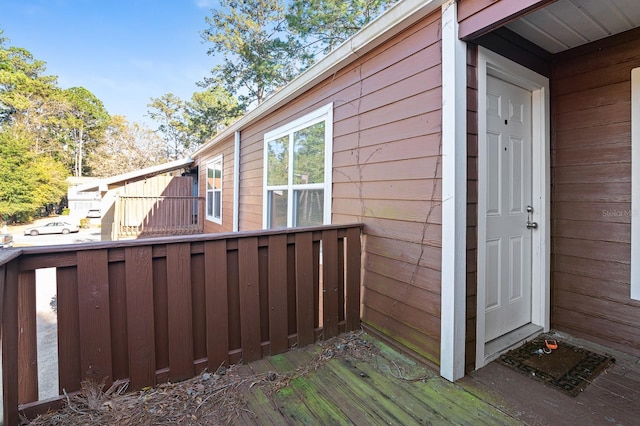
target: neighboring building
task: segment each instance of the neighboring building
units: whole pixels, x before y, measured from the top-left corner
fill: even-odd
[[[166,235],[201,233],[203,221],[200,212],[204,207],[197,193],[197,183],[191,170],[193,159],[183,159],[107,178],[94,180],[76,187],[76,194],[97,194],[98,203],[91,206],[94,212],[98,208],[101,231],[101,237],[103,241]]]
[[[493,0],[403,0],[247,115],[217,135],[193,155],[199,170],[200,193],[207,198],[205,232],[221,232],[330,223],[364,222],[363,322],[368,328],[439,366],[442,375],[452,381],[482,366],[512,346],[546,329],[559,329],[638,356],[640,352],[640,191],[630,189],[640,184],[640,28],[640,7],[625,0]]]
[[[68,186],[67,197],[68,201],[69,215],[76,223],[81,219],[86,217],[90,210],[99,210],[101,199],[99,191],[78,191],[78,187],[86,185],[96,181],[96,178],[86,177],[67,177]]]

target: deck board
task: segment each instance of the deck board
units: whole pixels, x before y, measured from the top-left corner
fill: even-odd
[[[332,403],[346,416],[349,424],[376,424],[385,423],[385,419],[376,413],[368,409],[370,405],[370,401],[352,392],[352,391],[339,376],[333,373],[327,368],[320,377],[316,372],[310,373],[307,377],[323,394],[330,395]],[[304,356],[309,354],[305,352],[297,352],[291,357],[299,358],[301,362],[310,363],[313,358],[309,356]]]
[[[312,372],[300,377],[293,378],[290,382],[288,386],[277,393],[276,400],[280,401],[283,398],[298,398],[303,405],[311,412],[320,424],[350,424],[350,420],[335,403],[330,392],[323,391],[321,384],[317,380],[313,380],[316,373]],[[295,357],[289,357],[287,353],[282,355],[272,357],[267,361],[272,368],[269,370],[285,373],[295,370],[299,366],[306,366],[311,360],[305,357],[299,358],[297,363]],[[282,405],[287,412],[286,403],[283,401]],[[305,353],[301,351],[295,351],[298,353]]]
[[[246,409],[240,413],[237,424],[275,424],[282,423],[282,416],[277,407],[270,397],[260,388],[253,389],[253,382],[243,384],[243,390],[242,394],[246,402]],[[253,369],[253,364],[259,363],[265,360],[253,362],[251,366],[247,365],[239,366],[240,372],[239,374],[246,377],[253,377],[257,374]]]
[[[324,346],[316,345],[269,357],[249,364],[257,385],[246,388],[247,411],[253,413],[254,417],[244,417],[248,422],[252,418],[273,423],[290,424],[399,424],[408,425],[431,424],[482,424],[493,425],[518,423],[512,418],[506,415],[492,405],[481,400],[457,385],[448,382],[426,367],[411,360],[378,341],[371,340],[377,351],[374,358],[362,359],[342,355],[327,359]],[[265,377],[270,373],[277,373],[277,381],[287,377],[285,386],[274,392],[265,388]]]
[[[355,424],[365,424],[367,420],[377,419],[379,423],[387,424],[401,421],[405,424],[423,424],[426,418],[432,424],[437,424],[445,420],[436,416],[425,407],[421,407],[410,401],[410,396],[403,390],[394,386],[391,382],[385,380],[377,382],[359,366],[357,362],[347,359],[338,358],[327,363],[319,368],[316,372],[309,374],[308,378],[324,385],[320,386],[336,405],[352,405],[357,404],[360,415],[352,419]],[[372,411],[372,401],[378,401],[379,407],[375,407],[372,414],[363,418],[364,423],[357,421],[362,414]],[[287,354],[287,358],[296,360],[305,358],[303,353],[292,352]],[[409,410],[405,409],[406,404],[410,404],[415,409]],[[336,389],[342,389],[341,394],[336,393]]]

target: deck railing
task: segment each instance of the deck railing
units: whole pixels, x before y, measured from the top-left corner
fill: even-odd
[[[118,196],[116,200],[116,216],[114,221],[118,238],[159,236],[202,233],[204,228],[204,198],[200,197],[180,196]]]
[[[4,425],[17,425],[19,412],[30,417],[59,405],[64,395],[80,390],[82,380],[104,381],[106,389],[116,381],[128,381],[130,390],[193,377],[206,369],[214,371],[223,364],[253,361],[270,354],[282,353],[294,345],[305,346],[320,338],[328,338],[360,327],[361,225],[330,226],[227,234],[209,234],[117,242],[4,250],[0,252],[0,303]],[[58,396],[47,400],[39,400],[36,325],[36,269],[55,267],[57,307],[57,365],[45,368],[57,368]]]

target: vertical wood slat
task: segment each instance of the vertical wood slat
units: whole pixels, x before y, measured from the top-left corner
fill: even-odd
[[[193,334],[191,297],[190,244],[185,243],[167,245],[167,282],[168,314],[169,364],[170,372],[169,376],[171,381],[178,381],[190,378],[194,376],[193,355]]]
[[[322,281],[323,303],[323,334],[325,339],[337,336],[339,333],[338,324],[339,320],[338,265],[338,235],[337,230],[322,231],[322,253],[323,277]]]
[[[338,287],[339,321],[342,323],[340,328],[341,332],[344,332],[345,310],[345,242],[346,238],[343,237],[338,239]]]
[[[259,309],[260,305],[259,284],[258,245],[258,241],[256,237],[251,237],[247,238],[240,238],[238,242],[240,310],[241,338],[242,346],[243,362],[250,362],[261,358],[260,314]]]
[[[13,302],[18,299],[18,262],[14,261],[6,265],[3,276],[3,298],[1,346],[2,344],[2,375],[3,397],[3,416],[4,424],[10,426],[18,424],[18,346],[18,303]]]
[[[129,351],[127,327],[127,299],[126,292],[127,284],[125,262],[111,262],[108,267],[109,281],[109,299],[111,334],[112,368],[113,379],[116,380],[129,377]]]
[[[240,305],[241,303],[239,291],[239,259],[237,245],[234,250],[228,247],[227,254],[227,280],[228,286],[227,290],[228,300],[229,342],[230,356],[232,351],[242,348],[241,333]],[[230,357],[230,362],[235,363],[233,362]]]
[[[18,361],[19,381],[18,386],[19,404],[22,404],[38,400],[38,383],[37,350],[36,307],[36,288],[35,271],[20,272],[18,280],[18,321],[19,325],[18,344],[18,350],[19,356]]]
[[[216,371],[218,367],[224,364],[228,364],[229,338],[228,293],[227,254],[226,241],[211,241],[205,243],[205,288],[206,310],[207,349],[208,367],[210,371]]]
[[[191,257],[191,278],[192,306],[193,342],[194,360],[203,359],[207,357],[206,340],[206,302],[205,283],[204,254],[198,254]]]
[[[312,235],[312,271],[313,287],[312,285],[313,303],[314,329],[321,327],[322,313],[322,306],[323,302],[322,298],[320,285],[321,281],[320,259],[321,255],[321,244],[320,240],[315,241]]]
[[[268,294],[269,296],[269,281],[268,277],[269,261],[269,250],[268,246],[264,246],[260,247],[260,241],[258,247],[258,277],[259,310],[260,332],[260,341],[264,343],[270,341],[270,311]],[[266,355],[270,348],[266,347],[262,355]]]
[[[353,331],[360,329],[360,311],[361,261],[361,251],[360,228],[349,228],[347,231],[346,277],[346,332]]]
[[[167,274],[166,257],[158,257],[153,260],[154,292],[153,296],[154,310],[155,345],[156,355],[156,369],[168,369],[169,365],[168,353],[169,351],[168,334],[168,305]]]
[[[57,308],[58,346],[58,359],[59,393],[72,392],[80,389],[81,379],[79,329],[79,313],[77,271],[76,267],[58,268],[56,270],[57,292],[56,304]]]
[[[79,316],[81,320],[79,326],[81,374],[81,379],[90,379],[100,382],[105,381],[105,387],[109,387],[113,381],[112,366],[110,316],[108,270],[108,250],[103,250],[77,251],[77,268],[78,290]]]
[[[270,347],[272,355],[283,353],[288,349],[288,317],[287,294],[287,235],[273,235],[269,237],[269,261],[268,269],[269,307]]]
[[[155,332],[154,327],[153,288],[152,250],[151,246],[125,248],[125,259],[127,326],[129,365],[129,376],[132,390],[140,389],[146,386],[154,386],[156,382]]]
[[[308,232],[304,232],[295,234],[295,260],[296,282],[296,309],[298,346],[301,347],[314,343],[314,309],[313,302],[314,298],[313,285],[313,254],[312,233]]]

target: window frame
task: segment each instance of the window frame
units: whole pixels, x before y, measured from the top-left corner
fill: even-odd
[[[269,229],[270,219],[270,203],[269,192],[274,191],[285,191],[287,195],[287,228],[294,227],[295,207],[295,191],[324,189],[323,206],[323,224],[331,224],[332,178],[333,128],[333,103],[329,103],[297,119],[264,134],[263,145],[263,229]],[[324,182],[320,183],[298,184],[293,184],[293,163],[294,159],[293,150],[293,133],[322,122],[325,122],[324,135]],[[287,184],[279,185],[268,185],[268,143],[281,138],[288,136],[288,147]]]
[[[205,174],[205,212],[207,220],[218,224],[222,224],[223,210],[223,201],[222,197],[223,189],[223,178],[224,170],[223,155],[221,154],[207,162]],[[220,165],[220,188],[215,188],[215,166],[219,163]],[[210,189],[208,188],[209,170],[214,170],[214,188]],[[219,211],[220,213],[219,217],[215,217],[216,207],[216,198],[215,194],[219,191]],[[211,193],[212,200],[212,215],[209,214],[208,205],[208,200]]]

